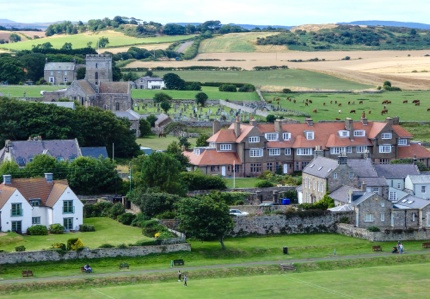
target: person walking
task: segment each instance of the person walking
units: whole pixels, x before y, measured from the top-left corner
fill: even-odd
[[[403,254],[404,248],[403,249],[403,245],[401,242],[399,245],[400,250],[399,251],[400,254]]]
[[[187,283],[188,279],[185,273],[183,278],[184,280],[184,286],[187,286]]]
[[[178,282],[182,281],[181,280],[182,274],[180,270],[178,270]]]

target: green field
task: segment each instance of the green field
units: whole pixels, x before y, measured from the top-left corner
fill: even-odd
[[[174,136],[170,135],[168,135],[164,138],[159,138],[158,136],[152,135],[151,136],[143,138],[138,138],[136,141],[139,145],[144,147],[148,147],[154,150],[166,150],[169,144],[173,142],[178,142],[178,138]],[[196,138],[190,138],[187,140],[191,143],[192,147],[194,147],[196,142]]]
[[[162,71],[154,70],[155,75],[162,77],[165,73],[176,73],[186,81],[211,82],[240,83],[247,83],[252,84],[258,87],[263,86],[277,86],[280,91],[284,88],[301,87],[303,88],[329,90],[361,90],[371,88],[372,86],[358,83],[341,79],[331,76],[319,73],[302,70],[289,69],[283,70],[255,71]]]
[[[97,42],[101,37],[105,37],[109,39],[108,48],[115,47],[148,44],[171,43],[192,38],[192,35],[186,36],[163,36],[140,38],[127,36],[120,32],[109,30],[105,31],[92,33],[84,33],[73,35],[56,35],[49,37],[30,40],[20,42],[1,45],[1,48],[12,50],[31,50],[33,46],[49,42],[52,44],[53,48],[61,48],[66,43],[71,43],[74,49],[87,47],[88,43],[91,42],[93,47],[97,47]]]
[[[241,52],[256,52],[256,42],[257,38],[263,38],[272,35],[277,34],[272,32],[250,32],[248,33],[234,33],[222,35],[217,36],[213,38],[203,40],[201,44],[199,49],[199,53],[218,53]],[[284,48],[287,50],[287,47]]]
[[[0,85],[0,93],[7,97],[23,97],[25,92],[25,96],[30,97],[41,97],[43,96],[39,93],[43,90],[48,91],[52,91],[64,88],[66,87],[64,85],[60,86],[52,85]]]

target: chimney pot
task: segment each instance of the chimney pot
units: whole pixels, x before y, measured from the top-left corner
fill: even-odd
[[[3,175],[3,184],[8,185],[10,185],[12,180],[12,176],[10,175]]]

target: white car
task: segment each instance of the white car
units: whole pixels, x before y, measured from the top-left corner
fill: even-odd
[[[230,209],[229,212],[230,215],[237,216],[246,216],[250,214],[247,212],[243,212],[237,209]]]

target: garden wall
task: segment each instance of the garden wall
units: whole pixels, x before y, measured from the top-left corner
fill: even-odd
[[[255,216],[235,217],[235,224],[230,236],[238,236],[255,234],[259,235],[278,234],[289,234],[312,233],[336,232],[336,225],[341,219],[346,217],[352,222],[352,212],[346,212],[332,213],[328,212],[324,214],[316,216],[306,216],[293,213]]]
[[[430,230],[422,229],[412,230],[390,229],[392,228],[383,229],[379,232],[371,232],[366,229],[362,228],[354,227],[353,225],[340,223],[337,226],[336,232],[340,234],[357,238],[365,239],[374,242],[398,241],[413,240],[430,240]]]
[[[191,246],[187,243],[180,243],[182,244],[177,244],[153,246],[135,246],[123,249],[115,248],[108,248],[90,249],[86,248],[79,252],[75,251],[71,251],[61,254],[56,251],[49,250],[43,251],[35,251],[7,253],[0,253],[0,264],[10,264],[31,262],[52,261],[70,260],[79,259],[91,259],[120,257],[130,257],[145,256],[151,254],[156,254],[183,251],[191,251]]]

